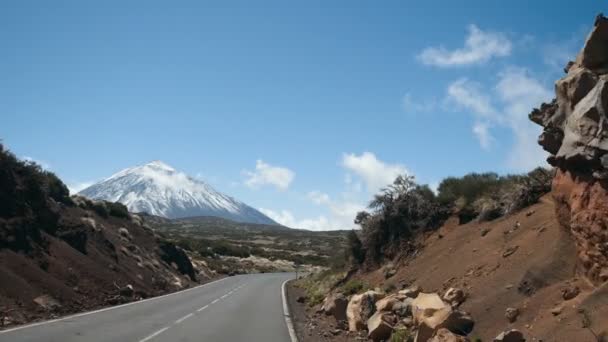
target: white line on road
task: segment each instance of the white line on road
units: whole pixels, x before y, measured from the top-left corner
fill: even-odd
[[[211,304],[214,304],[218,302],[219,300],[220,299],[216,299],[212,301]]]
[[[188,319],[194,315],[193,313],[189,313],[189,314],[175,321],[175,324],[179,324]]]
[[[282,294],[283,308],[284,316],[287,327],[291,341],[292,342],[298,342],[298,339],[290,316],[288,304],[286,294],[286,286],[287,282],[291,279],[289,279],[282,283]]]
[[[225,294],[221,296],[220,299],[223,299],[227,297],[228,295],[229,294]]]
[[[142,300],[119,305],[82,313],[71,315],[65,317],[29,324],[16,327],[0,331],[0,335],[9,332],[42,325],[49,324],[75,318],[89,315],[120,308],[156,300],[167,297],[188,292],[215,283],[228,279],[233,277],[228,277],[217,280],[208,283],[184,290]]]
[[[165,331],[169,329],[169,327],[165,327],[161,329],[152,334],[145,338],[139,341],[140,342],[145,342],[150,340],[159,335]]]
[[[197,308],[197,312],[200,312],[208,308],[209,306],[210,305],[206,305],[202,307],[198,309]]]

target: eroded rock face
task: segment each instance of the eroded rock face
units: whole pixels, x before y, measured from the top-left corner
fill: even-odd
[[[577,245],[584,275],[591,281],[598,283],[608,280],[608,33],[608,19],[600,14],[596,19],[595,24],[576,60],[569,63],[565,70],[567,75],[555,83],[556,99],[552,102],[532,111],[529,116],[532,121],[543,126],[543,132],[539,138],[539,144],[550,153],[548,162],[559,169],[553,183],[553,195],[556,200],[558,216],[562,225],[571,231]]]

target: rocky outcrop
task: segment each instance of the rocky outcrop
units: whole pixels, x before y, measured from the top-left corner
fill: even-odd
[[[608,280],[608,18],[598,14],[593,28],[575,61],[568,63],[565,77],[557,81],[555,87],[556,99],[548,104],[544,104],[530,113],[530,119],[544,128],[538,142],[549,153],[548,162],[559,169],[553,182],[553,193],[557,206],[557,213],[561,224],[571,231],[578,249],[578,254],[584,275],[594,283],[604,282]]]

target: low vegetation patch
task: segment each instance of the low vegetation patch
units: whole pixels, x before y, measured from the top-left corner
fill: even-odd
[[[435,194],[428,186],[418,184],[410,176],[400,176],[390,185],[374,196],[368,207],[370,211],[364,211],[357,214],[355,221],[362,229],[358,232],[352,231],[347,237],[347,251],[351,263],[368,267],[380,264],[384,260],[391,259],[400,254],[413,252],[416,248],[416,238],[425,232],[435,230],[443,225],[447,218],[454,214],[458,215],[461,224],[474,220],[486,221],[495,219],[514,212],[537,202],[545,194],[551,190],[551,182],[554,174],[552,170],[538,168],[526,174],[500,176],[495,173],[473,173],[460,177],[450,177],[443,180]]]

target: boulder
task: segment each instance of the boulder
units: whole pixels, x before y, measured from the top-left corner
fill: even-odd
[[[376,301],[384,297],[384,294],[374,291],[368,291],[364,293],[352,296],[347,306],[346,313],[349,329],[351,331],[357,331],[365,329],[367,321],[375,311],[375,305]]]
[[[511,323],[515,322],[516,321],[518,316],[519,316],[519,309],[510,307],[505,310],[505,318]]]
[[[335,293],[337,294],[332,294],[325,298],[322,309],[326,315],[333,315],[335,319],[339,321],[346,320],[346,312],[348,301],[346,297],[341,293]]]
[[[413,299],[411,298],[405,298],[404,300],[397,303],[393,305],[392,310],[394,313],[400,317],[408,317],[412,315],[412,307]]]
[[[130,284],[129,284],[125,286],[121,288],[120,287],[119,294],[122,296],[129,297],[133,296],[134,292],[134,289],[132,285]]]
[[[49,295],[42,295],[33,299],[33,301],[41,307],[46,310],[51,311],[61,308],[61,306],[59,302],[51,296]]]
[[[563,289],[562,292],[562,296],[564,300],[570,300],[576,297],[580,292],[580,291],[579,287],[575,286],[571,286],[573,287],[568,287]]]
[[[422,288],[420,286],[416,285],[415,285],[408,288],[398,291],[398,294],[402,295],[406,297],[412,298],[416,298],[418,295],[418,294],[422,292]]]
[[[503,332],[497,336],[494,340],[494,342],[525,342],[525,339],[523,335],[519,330],[513,329],[508,331]]]
[[[374,341],[382,341],[389,339],[393,331],[393,327],[396,321],[395,316],[389,313],[385,312],[376,312],[367,320],[368,337]]]
[[[412,315],[416,324],[418,324],[422,321],[427,317],[431,317],[436,311],[444,309],[451,309],[450,305],[446,303],[435,293],[419,293],[417,297],[413,300],[412,305]]]
[[[455,334],[448,330],[444,328],[440,329],[439,329],[435,335],[429,342],[469,342],[470,340],[464,336],[459,335]]]
[[[449,303],[453,306],[459,306],[465,300],[466,296],[465,292],[461,289],[457,288],[449,288],[445,293],[443,297],[443,300]]]
[[[439,329],[444,328],[454,333],[461,335],[466,335],[473,330],[474,322],[468,314],[462,311],[453,309],[450,304],[443,301],[437,294],[433,293],[429,294],[425,293],[420,293],[416,299],[412,303],[412,312],[415,324],[419,325],[415,341],[419,342],[426,341],[434,336]]]
[[[385,297],[379,300],[375,303],[376,311],[392,311],[394,306],[402,302],[400,300],[398,296],[399,295],[393,294],[390,295]]]

